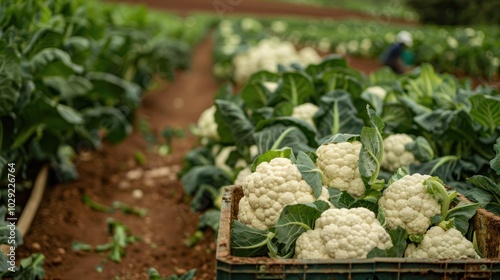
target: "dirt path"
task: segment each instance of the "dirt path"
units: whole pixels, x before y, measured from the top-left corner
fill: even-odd
[[[78,167],[80,179],[76,181],[51,187],[45,194],[43,203],[37,214],[35,221],[25,239],[25,246],[19,250],[21,256],[40,251],[46,256],[46,267],[47,279],[113,279],[118,276],[122,279],[147,279],[146,272],[149,267],[155,267],[164,275],[197,267],[199,279],[213,279],[215,271],[213,233],[208,233],[204,242],[191,249],[185,247],[183,241],[187,234],[193,233],[197,225],[198,215],[193,213],[185,200],[180,182],[175,177],[174,172],[179,169],[182,157],[194,144],[194,137],[175,141],[174,154],[168,157],[162,157],[156,154],[144,152],[147,158],[146,166],[138,166],[134,159],[134,152],[147,150],[147,146],[141,134],[136,131],[127,140],[118,145],[105,145],[100,151],[91,153]],[[162,84],[160,89],[149,92],[137,114],[138,119],[147,117],[154,131],[159,131],[166,126],[182,126],[186,128],[196,121],[201,111],[211,105],[214,94],[218,86],[213,80],[211,74],[211,53],[212,43],[208,37],[199,46],[195,52],[191,71],[179,72],[175,82],[169,85]],[[108,242],[105,220],[111,216],[129,227],[133,235],[141,236],[144,240],[127,248],[127,255],[121,263],[117,264],[106,260],[107,253],[76,253],[71,251],[71,242],[80,241],[94,246]],[[91,210],[81,202],[82,194],[86,194],[96,201],[109,206],[115,201],[121,201],[131,205],[148,209],[148,214],[145,218],[118,213],[111,215]],[[131,170],[145,170],[157,169],[165,166],[169,167],[171,173],[155,179],[127,179],[127,173]],[[133,190],[142,190],[143,198],[135,200],[132,196]],[[95,268],[100,265],[104,268],[100,274]]]

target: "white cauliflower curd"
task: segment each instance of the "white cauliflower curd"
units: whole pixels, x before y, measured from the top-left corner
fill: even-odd
[[[285,206],[294,204],[315,202],[312,189],[302,177],[296,165],[292,163],[290,159],[282,158],[275,158],[268,162],[264,162],[258,165],[255,172],[247,176],[243,184],[244,197],[240,200],[239,205],[238,220],[244,224],[257,229],[265,230],[275,225],[276,222]],[[323,187],[319,200],[329,201],[329,197],[328,190]]]
[[[281,41],[277,38],[263,39],[256,46],[251,48],[247,52],[242,52],[233,57],[232,63],[234,67],[234,78],[237,83],[240,84],[244,83],[251,75],[259,71],[264,70],[272,72],[277,72],[278,65],[288,66],[294,63],[298,63],[305,67],[310,64],[316,64],[320,62],[321,58],[317,52],[317,51],[309,47],[304,48],[298,52],[294,45],[288,41]]]
[[[296,242],[295,253],[295,258],[300,259],[348,259],[352,258],[359,259],[367,258],[367,254],[376,247],[382,250],[391,248],[393,245],[390,237],[375,216],[373,212],[365,208],[354,208],[348,209],[344,208],[342,209],[327,209],[316,221],[314,230],[310,230],[300,235]]]
[[[327,185],[330,188],[335,188],[344,191],[355,197],[361,197],[365,192],[365,187],[360,174],[358,166],[359,155],[362,145],[358,140],[353,142],[332,143],[320,146],[316,151],[317,157],[316,165],[319,167],[323,174],[323,184]]]
[[[216,109],[215,105],[212,105],[212,106],[208,108],[201,113],[197,123],[196,135],[200,137],[214,140],[218,140],[219,136],[217,131],[218,127],[217,123],[216,123],[214,115],[215,115]]]
[[[391,230],[401,226],[409,234],[421,234],[425,233],[431,224],[431,218],[436,215],[441,213],[441,206],[434,197],[428,192],[427,188],[424,184],[425,180],[432,176],[426,175],[422,175],[417,173],[412,175],[407,175],[391,184],[384,190],[383,194],[378,203],[380,210],[384,212],[387,226]]]
[[[395,134],[387,137],[384,141],[384,153],[382,162],[381,167],[386,170],[393,172],[399,168],[403,166],[408,166],[413,163],[417,162],[414,156],[411,152],[405,150],[405,145],[409,143],[413,142],[413,140],[409,135],[405,134]]]
[[[437,259],[475,258],[479,258],[479,256],[476,252],[472,243],[463,236],[459,230],[452,228],[446,230],[438,226],[434,226],[427,231],[422,241],[417,246],[414,244],[409,244],[405,252],[405,258]]]
[[[319,109],[318,106],[315,105],[311,103],[304,103],[293,108],[292,117],[303,120],[310,124],[311,126],[315,127],[314,120],[313,122],[313,117]]]

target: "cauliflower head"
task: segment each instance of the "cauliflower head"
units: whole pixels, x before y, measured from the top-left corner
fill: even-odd
[[[427,188],[424,184],[425,180],[432,176],[415,173],[412,175],[407,175],[391,184],[384,190],[383,194],[378,203],[379,207],[384,213],[387,227],[392,230],[400,226],[410,234],[421,234],[425,233],[431,224],[431,218],[436,215],[441,213],[441,207],[438,203],[427,190]]]
[[[236,146],[226,146],[221,149],[215,157],[215,166],[229,173],[233,173],[233,169],[229,166],[226,163],[231,153],[237,149]],[[243,168],[247,166],[247,162],[243,159],[239,159],[235,164],[235,168]]]
[[[312,126],[315,127],[314,120],[313,122],[313,117],[319,109],[318,106],[315,105],[311,103],[304,103],[293,108],[292,117],[302,120],[306,121],[308,123]]]
[[[387,94],[387,91],[383,88],[379,86],[373,86],[365,89],[365,92],[375,95],[379,97],[383,100],[384,100]]]
[[[274,93],[278,87],[279,84],[275,82],[263,82],[263,85],[272,93]]]
[[[268,162],[261,163],[257,166],[256,171],[246,177],[243,184],[244,197],[240,200],[239,205],[238,220],[244,224],[257,229],[265,230],[275,225],[276,222],[284,207],[288,205],[313,202],[316,200],[313,195],[312,189],[302,177],[296,165],[292,163],[290,159],[282,158],[275,158]],[[318,199],[329,202],[329,196],[327,188],[323,187],[322,193]]]
[[[219,140],[219,136],[217,130],[218,126],[215,120],[214,114],[215,116],[216,109],[215,105],[212,105],[212,106],[208,108],[201,113],[197,123],[197,134],[198,136],[206,138],[215,140]]]
[[[252,174],[250,166],[248,166],[240,171],[237,176],[234,182],[234,185],[243,185],[246,178],[248,176],[251,174]]]
[[[322,59],[321,57],[316,50],[310,47],[306,47],[302,49],[298,52],[300,59],[300,60],[303,65],[316,64],[320,63]]]
[[[410,258],[441,259],[472,258],[479,258],[479,256],[475,250],[473,244],[462,235],[461,232],[454,228],[446,230],[438,226],[434,226],[428,230],[423,239],[417,246],[414,244],[409,244],[405,252],[405,257]]]
[[[385,230],[375,216],[373,212],[365,208],[340,209],[327,209],[316,221],[314,230],[308,231],[300,235],[296,242],[295,257],[299,259],[346,259],[353,258],[360,259],[367,258],[368,253],[375,248],[383,250],[391,248],[393,245],[390,236]]]
[[[404,166],[408,166],[413,163],[417,162],[414,156],[411,152],[405,150],[405,145],[414,141],[409,135],[405,134],[395,134],[387,137],[384,141],[384,150],[383,159],[381,165],[382,168],[391,172],[396,171],[399,167]]]
[[[359,155],[362,145],[358,140],[353,142],[332,143],[320,146],[316,152],[318,157],[316,163],[316,164],[324,174],[323,183],[330,188],[334,188],[346,191],[351,195],[357,197],[361,197],[365,192],[365,187],[360,174],[358,166]]]

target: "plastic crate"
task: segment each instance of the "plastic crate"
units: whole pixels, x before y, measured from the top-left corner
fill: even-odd
[[[359,260],[355,259],[347,260],[312,260],[274,259],[263,257],[252,258],[231,256],[230,251],[230,224],[237,217],[239,201],[243,196],[243,192],[241,186],[232,186],[226,188],[223,199],[217,245],[216,266],[217,280],[244,280],[265,279],[269,280],[294,279],[305,279],[309,280],[318,279],[338,280],[347,279],[361,280],[372,279],[384,280],[395,279],[495,279],[500,279],[500,260],[496,259],[439,260],[422,260],[399,258],[376,258]],[[500,239],[500,234],[495,237]]]

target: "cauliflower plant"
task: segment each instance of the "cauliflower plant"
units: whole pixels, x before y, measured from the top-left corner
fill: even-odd
[[[427,231],[422,241],[417,246],[414,244],[409,244],[405,252],[405,257],[410,258],[440,259],[473,258],[479,258],[479,256],[475,250],[473,244],[462,235],[461,232],[454,228],[446,230],[438,226],[434,226]]]
[[[399,225],[409,234],[421,234],[425,233],[431,224],[431,218],[436,215],[441,213],[441,206],[435,198],[428,192],[427,188],[424,184],[425,180],[432,176],[426,175],[422,175],[417,173],[412,175],[407,175],[391,184],[384,190],[383,194],[378,203],[380,209],[385,215],[386,224],[389,229],[396,229]]]
[[[274,82],[263,82],[264,86],[272,93],[276,92],[275,91],[278,87],[278,83]]]
[[[304,48],[300,51],[297,51],[293,43],[288,41],[281,41],[277,38],[268,38],[260,41],[256,46],[249,49],[248,51],[239,53],[233,57],[232,63],[234,67],[234,75],[235,81],[239,84],[243,83],[254,73],[261,70],[265,70],[273,72],[277,72],[278,65],[290,66],[293,63],[298,63],[304,66],[304,67],[310,64],[316,64],[320,62],[321,58],[315,50],[309,47]]]
[[[353,142],[332,143],[320,146],[317,150],[317,158],[316,165],[319,167],[323,174],[323,184],[327,185],[330,188],[335,188],[344,191],[355,197],[361,197],[365,192],[365,187],[359,171],[358,164],[359,155],[362,145],[358,140]]]
[[[360,259],[367,258],[367,254],[376,247],[382,250],[391,248],[393,245],[390,236],[381,225],[373,212],[365,208],[354,208],[348,209],[344,208],[342,209],[329,209],[322,213],[321,217],[316,220],[315,229],[306,232],[300,235],[296,241],[295,254],[295,258],[302,259],[344,259],[355,258]]]
[[[247,176],[243,184],[244,197],[240,200],[239,205],[238,220],[244,224],[257,229],[265,230],[274,226],[281,212],[286,205],[315,202],[312,189],[302,177],[296,165],[292,163],[290,159],[284,158],[275,158],[268,162],[264,162],[258,165],[255,172]],[[318,199],[329,202],[329,194],[327,189],[323,187],[322,193]]]
[[[236,146],[226,146],[221,149],[215,157],[215,166],[229,173],[233,173],[233,169],[229,166],[226,163],[231,153],[237,149]],[[243,168],[248,165],[244,159],[240,159],[235,163],[235,168]]]
[[[304,103],[293,108],[292,117],[303,120],[310,124],[311,126],[315,127],[314,120],[313,122],[313,117],[319,109],[318,106],[315,105],[311,103]]]
[[[299,51],[299,55],[301,62],[303,65],[316,64],[320,63],[322,58],[321,57],[316,50],[310,47],[305,47]]]
[[[384,141],[384,152],[383,159],[381,165],[382,168],[389,171],[394,172],[400,167],[404,166],[408,166],[413,163],[417,162],[414,156],[411,152],[405,150],[405,145],[409,143],[413,142],[413,140],[409,135],[405,134],[395,134],[387,137]]]
[[[248,166],[240,171],[237,176],[234,182],[234,185],[243,185],[246,178],[247,177],[251,174],[252,174],[250,166]]]
[[[379,86],[373,86],[365,89],[365,92],[379,97],[383,100],[384,100],[387,94],[387,91],[383,88]]]
[[[197,125],[197,130],[196,135],[201,136],[199,137],[206,138],[215,140],[219,140],[219,136],[217,130],[218,126],[215,120],[214,114],[215,116],[216,109],[215,105],[212,105],[212,106],[203,111],[200,115]]]

